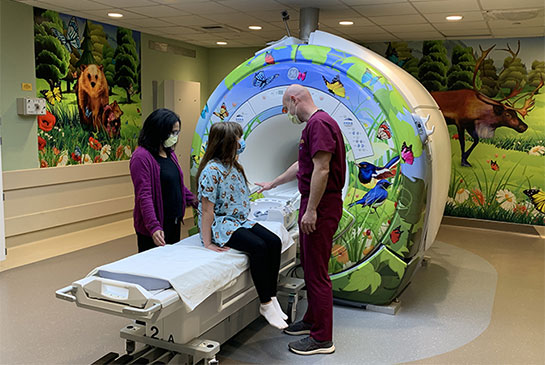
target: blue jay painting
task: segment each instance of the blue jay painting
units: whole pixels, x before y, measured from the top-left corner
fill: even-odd
[[[399,156],[395,156],[383,167],[378,167],[368,162],[363,162],[356,164],[359,168],[358,178],[362,184],[368,184],[374,178],[378,180],[394,177],[396,173],[396,169],[398,164],[399,164],[400,158]]]
[[[355,202],[350,204],[349,207],[351,207],[357,204],[361,204],[363,208],[364,207],[368,206],[372,208],[376,211],[376,208],[382,205],[386,200],[388,196],[388,192],[386,189],[392,184],[386,180],[383,179],[377,182],[376,186],[369,191],[359,200]]]

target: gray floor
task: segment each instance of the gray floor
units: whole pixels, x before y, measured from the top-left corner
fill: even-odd
[[[395,316],[353,308],[338,306],[334,307],[334,339],[336,351],[333,355],[301,357],[287,351],[287,343],[297,338],[284,335],[266,325],[264,320],[257,320],[247,329],[223,346],[222,355],[231,361],[270,364],[385,364],[405,362],[426,358],[451,351],[470,342],[484,331],[490,322],[497,278],[496,270],[482,258],[463,249],[437,241],[428,253],[432,258],[431,264],[417,273],[412,283],[401,297],[402,308]],[[301,316],[304,310],[304,303],[299,309]]]
[[[320,363],[339,364],[362,363],[394,363],[421,359],[450,351],[471,341],[489,325],[497,274],[495,269],[482,258],[463,249],[443,243],[436,243],[430,253],[432,260],[430,266],[418,272],[412,284],[402,295],[402,310],[395,316],[336,306],[334,312],[336,353],[329,356],[299,357],[288,352],[286,346],[293,338],[280,333],[259,319],[223,346],[219,357],[227,363]],[[90,363],[110,351],[123,352],[123,342],[119,337],[119,329],[126,324],[127,320],[79,308],[72,304],[55,299],[54,291],[86,275],[92,268],[135,252],[134,239],[123,239],[38,263],[0,273],[0,340],[2,344],[0,362],[8,364],[35,364],[54,363],[71,364]],[[299,313],[303,314],[305,303],[300,304]]]

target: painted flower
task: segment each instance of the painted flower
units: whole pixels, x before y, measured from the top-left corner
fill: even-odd
[[[332,253],[333,257],[335,257],[337,262],[344,264],[348,262],[349,260],[348,252],[346,247],[342,245],[336,244],[335,244],[332,249]]]
[[[476,188],[472,189],[472,193],[471,196],[474,203],[479,206],[483,206],[485,202],[485,198],[483,193],[480,189]]]
[[[43,168],[45,168],[49,166],[47,162],[48,161],[46,161],[43,159],[41,159],[40,163],[40,167]]]
[[[62,151],[57,161],[56,167],[57,166],[66,166],[68,162],[68,152],[66,151]]]
[[[505,210],[513,210],[517,203],[515,195],[510,191],[506,189],[501,189],[503,190],[498,190],[496,194],[496,200],[500,205],[501,208]]]
[[[93,149],[99,151],[97,150],[101,150],[102,146],[102,145],[99,141],[92,137],[89,137],[89,146]]]
[[[131,147],[129,146],[125,146],[124,148],[124,152],[127,157],[131,157],[132,153]]]
[[[53,128],[56,122],[56,119],[54,115],[48,111],[47,110],[45,115],[38,116],[38,125],[40,129],[46,132],[50,132]]]
[[[81,162],[81,155],[78,155],[74,153],[72,153],[71,156],[73,160],[77,162]]]
[[[98,163],[102,162],[101,156],[100,155],[96,155],[98,156],[95,156],[94,163]]]
[[[102,161],[106,161],[109,159],[111,151],[111,146],[109,145],[104,145],[101,150],[100,153],[100,157]]]
[[[452,137],[452,139],[457,140],[459,139],[459,134],[455,133],[457,134],[453,134]]]
[[[83,164],[92,164],[93,162],[92,158],[88,155],[90,154],[84,154],[82,158]]]
[[[55,155],[59,155],[60,151],[60,150],[55,147],[53,147],[53,152]]]
[[[466,201],[469,197],[469,195],[470,195],[468,190],[464,188],[460,188],[456,193],[455,197],[454,199],[456,203],[460,204]]]
[[[540,145],[539,145],[532,147],[528,152],[529,155],[541,156],[545,155],[545,147]]]
[[[47,143],[45,139],[39,136],[38,137],[38,147],[39,151],[43,151]]]
[[[116,159],[118,159],[122,156],[123,152],[123,145],[120,145],[116,150]]]
[[[451,197],[447,197],[447,199],[446,203],[451,205],[454,206],[456,205],[456,201]]]

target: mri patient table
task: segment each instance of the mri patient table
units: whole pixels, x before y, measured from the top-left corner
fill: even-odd
[[[146,363],[173,363],[192,364],[204,360],[205,364],[217,363],[215,356],[222,344],[253,321],[259,316],[259,300],[250,275],[247,256],[234,249],[220,254],[202,247],[198,234],[183,240],[176,244],[157,248],[96,268],[87,276],[56,292],[57,298],[72,302],[81,307],[134,320],[121,330],[121,337],[126,340],[127,354],[112,363],[132,363],[138,355]],[[279,292],[287,293],[289,319],[294,319],[299,292],[303,286],[302,279],[290,278],[285,275],[295,265],[297,233],[289,234],[281,223],[271,222],[259,222],[281,237],[282,248]],[[98,362],[105,363],[116,358],[118,354],[108,354]],[[145,345],[144,349],[134,352],[141,345]]]

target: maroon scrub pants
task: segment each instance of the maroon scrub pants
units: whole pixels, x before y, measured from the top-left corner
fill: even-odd
[[[340,193],[324,193],[317,210],[317,217],[316,230],[307,236],[300,231],[300,258],[303,269],[307,292],[308,306],[303,321],[312,325],[310,336],[318,341],[332,341],[333,309],[332,286],[328,271],[328,263],[330,258],[332,246],[332,239],[337,229],[342,213],[342,199]],[[306,210],[308,202],[308,197],[302,197],[299,216],[299,223]]]

